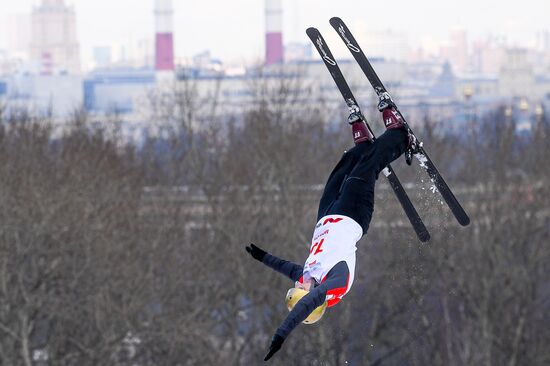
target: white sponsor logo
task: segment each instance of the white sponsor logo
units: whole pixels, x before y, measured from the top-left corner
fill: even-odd
[[[362,134],[358,131],[357,130],[354,134],[354,138],[359,138],[361,135]]]
[[[340,25],[338,29],[338,30],[346,44],[347,47],[354,52],[359,53],[360,51],[360,49],[356,46],[352,44],[352,43],[346,35],[343,25]]]
[[[313,241],[317,241],[320,237],[325,235],[329,233],[329,230],[328,229],[323,232],[314,237]]]
[[[316,42],[318,46],[318,48],[322,54],[325,61],[331,65],[336,66],[336,62],[329,57],[327,53],[324,49],[323,46],[323,42],[321,38],[319,36]]]

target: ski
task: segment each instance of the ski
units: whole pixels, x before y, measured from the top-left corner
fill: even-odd
[[[379,97],[384,96],[389,97],[389,94],[373,68],[365,54],[344,22],[339,17],[334,17],[330,19],[330,23],[339,35],[346,45],[359,65]],[[424,149],[422,143],[419,143],[419,147],[417,151],[414,155],[419,162],[421,167],[427,172],[435,186],[447,204],[457,220],[463,226],[467,226],[470,222],[470,218],[464,210]],[[405,124],[410,133],[414,135],[408,124],[400,111],[395,107]]]
[[[358,115],[366,124],[373,139],[376,138],[362,113],[354,96],[331,52],[320,33],[316,28],[309,28],[305,31],[319,53],[337,86],[343,97],[351,113]],[[430,235],[423,222],[409,198],[401,183],[390,165],[388,165],[383,171],[414,229],[420,241],[426,242],[430,239]]]

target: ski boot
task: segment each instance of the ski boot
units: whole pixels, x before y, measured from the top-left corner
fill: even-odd
[[[364,120],[361,113],[359,108],[355,105],[350,105],[349,107],[350,113],[348,117],[348,122],[352,127],[352,132],[355,145],[357,145],[363,142],[368,141],[373,142],[373,137]]]
[[[382,115],[386,129],[397,129],[401,128],[406,130],[408,134],[408,145],[405,154],[406,164],[411,165],[412,163],[413,155],[418,152],[421,145],[405,123],[403,118],[398,110],[389,93],[383,91],[379,96],[378,108]]]

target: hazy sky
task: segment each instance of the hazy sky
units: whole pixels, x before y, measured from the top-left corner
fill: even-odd
[[[340,16],[353,28],[405,31],[413,43],[428,39],[445,40],[449,30],[454,27],[465,27],[473,37],[489,33],[505,34],[518,45],[532,42],[537,31],[550,28],[550,0],[392,0],[388,1],[344,0],[283,0],[284,14],[284,41],[309,42],[304,31],[309,26],[316,26],[324,33],[333,32],[327,20],[332,16]],[[174,0],[175,7],[176,55],[180,57],[191,56],[207,49],[211,50],[215,57],[232,60],[258,58],[262,57],[264,48],[264,0]],[[91,47],[123,42],[128,39],[152,38],[154,26],[153,16],[154,0],[66,0],[66,3],[76,5],[79,37],[84,55]],[[27,12],[40,0],[0,0],[0,48],[6,48],[6,17],[10,14]]]

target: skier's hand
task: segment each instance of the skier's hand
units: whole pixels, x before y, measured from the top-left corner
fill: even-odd
[[[284,338],[276,334],[275,334],[272,339],[268,352],[264,359],[264,361],[266,361],[270,359],[276,352],[280,350],[282,345],[284,341]]]
[[[263,259],[267,253],[267,252],[253,244],[252,242],[250,245],[245,247],[246,251],[255,259],[259,261],[263,261]]]

